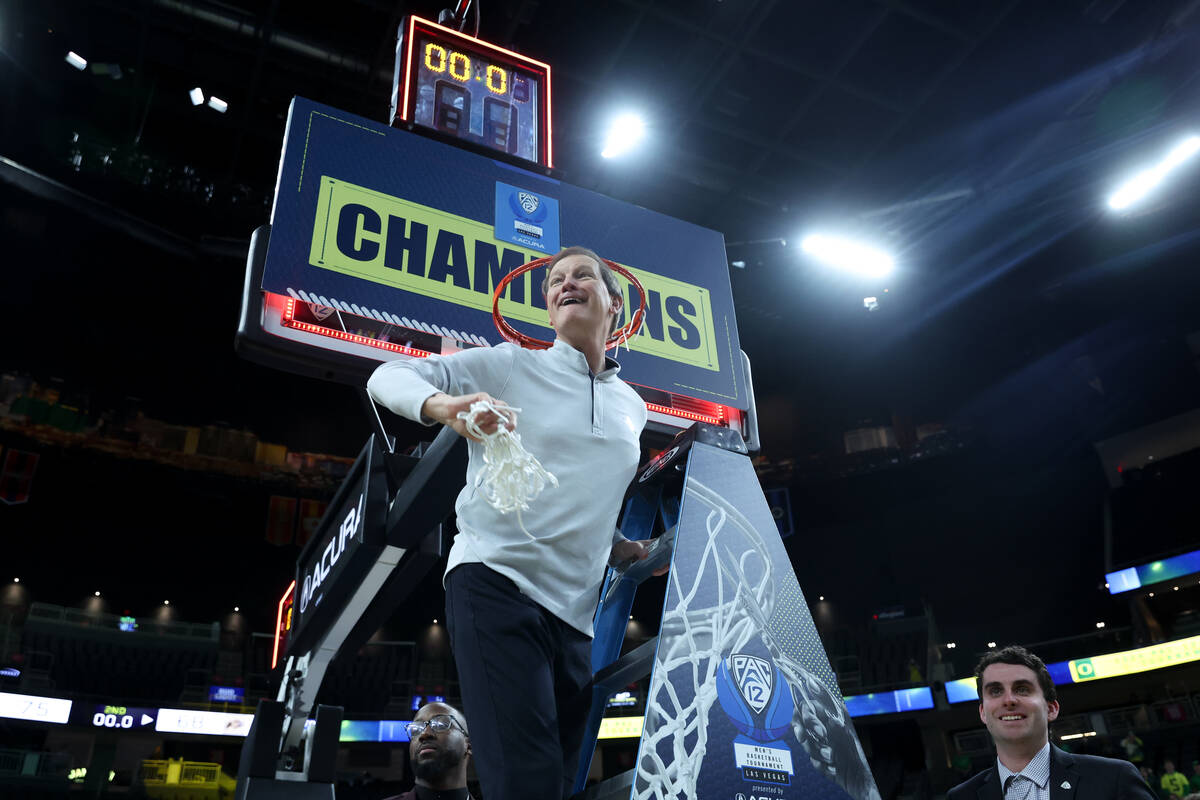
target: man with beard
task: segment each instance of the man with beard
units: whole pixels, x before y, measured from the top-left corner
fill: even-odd
[[[445,703],[433,702],[423,706],[408,727],[410,738],[410,758],[416,781],[412,791],[386,800],[471,800],[467,790],[467,764],[472,752],[465,720],[458,710]]]

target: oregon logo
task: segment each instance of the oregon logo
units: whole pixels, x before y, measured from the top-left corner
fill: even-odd
[[[493,289],[506,274],[527,262],[543,255],[496,241],[492,226],[322,175],[308,260],[311,265],[454,304],[491,312]],[[703,287],[651,273],[635,266],[624,265],[640,279],[647,294],[647,312],[641,329],[628,345],[635,351],[716,372],[722,368],[709,291]],[[549,328],[546,307],[540,288],[546,271],[533,270],[510,283],[500,301],[500,310],[506,317]],[[535,217],[542,204],[534,194],[523,192],[513,199],[525,214]],[[628,284],[624,288],[626,310],[637,309],[638,295]]]
[[[1096,677],[1096,668],[1091,658],[1086,658],[1070,662],[1070,668],[1075,681],[1085,681]]]

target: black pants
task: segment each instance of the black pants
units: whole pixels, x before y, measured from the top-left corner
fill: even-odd
[[[454,568],[446,578],[446,618],[458,674],[476,770],[485,800],[559,800],[570,795],[579,761],[582,734],[590,706],[590,694],[584,692],[591,678],[590,660],[591,640],[521,593],[512,581],[480,563],[467,563]]]

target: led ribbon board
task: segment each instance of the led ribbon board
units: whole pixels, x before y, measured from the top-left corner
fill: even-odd
[[[382,453],[373,435],[368,441],[329,505],[314,534],[301,553],[297,566],[292,626],[288,636],[288,653],[294,655],[307,652],[341,610],[343,605],[375,562],[384,548],[387,501],[387,483]]]
[[[641,330],[621,352],[622,378],[635,384],[745,410],[749,408],[723,239],[718,233],[421,136],[296,97],[290,109],[262,284],[266,291],[398,326],[389,340],[403,342],[405,328],[429,332],[466,342],[500,342],[491,317],[492,292],[501,278],[516,267],[568,245],[584,245],[629,269],[645,285],[648,311]],[[540,339],[554,339],[541,291],[545,270],[534,270],[511,283],[500,300],[500,311],[520,331]],[[624,285],[626,311],[636,307],[637,293]]]
[[[900,712],[933,709],[934,705],[931,688],[927,686],[906,689],[873,693],[869,694],[848,696],[844,698],[847,710],[851,717],[857,717]]]
[[[550,107],[550,66],[538,61],[418,17],[409,17],[403,26],[397,50],[396,75],[392,104],[394,124],[410,123],[434,130],[444,135],[516,157],[548,168],[553,166]]]
[[[0,718],[7,718],[38,722],[63,724],[68,722],[72,706],[72,701],[63,699],[12,693],[0,692]]]
[[[1137,589],[1149,585],[1173,580],[1200,572],[1200,550],[1191,552],[1106,574],[1106,582],[1111,595],[1117,594]]]
[[[1086,682],[1155,670],[1200,661],[1200,635],[1132,650],[1046,664],[1047,669],[1055,686]],[[945,683],[947,698],[950,703],[978,700],[975,677],[968,677]]]

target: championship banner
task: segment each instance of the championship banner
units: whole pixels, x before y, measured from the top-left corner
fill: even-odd
[[[2,472],[0,470],[0,501],[10,505],[26,503],[30,498],[33,480],[39,459],[39,454],[17,450],[10,448],[4,456]]]
[[[301,498],[299,509],[299,522],[296,533],[296,544],[303,548],[316,530],[324,514],[328,504],[323,501],[305,498]]]
[[[297,499],[293,497],[276,496],[272,495],[269,500],[268,516],[265,537],[266,541],[278,547],[292,543],[296,524]]]
[[[623,380],[745,410],[748,404],[723,239],[718,233],[415,134],[295,97],[290,110],[276,193],[262,289],[309,303],[469,342],[500,343],[491,315],[493,291],[501,279],[518,266],[569,245],[583,245],[629,269],[645,287],[647,307],[643,328],[620,354]],[[541,291],[545,269],[530,272],[509,284],[500,302],[500,311],[519,331],[541,339],[554,339]],[[632,286],[622,285],[628,315],[640,302]]]
[[[750,460],[745,455],[696,442],[690,452],[656,655],[646,702],[645,722],[637,760],[634,797],[697,799],[751,797],[872,800],[880,798],[837,683]]]

